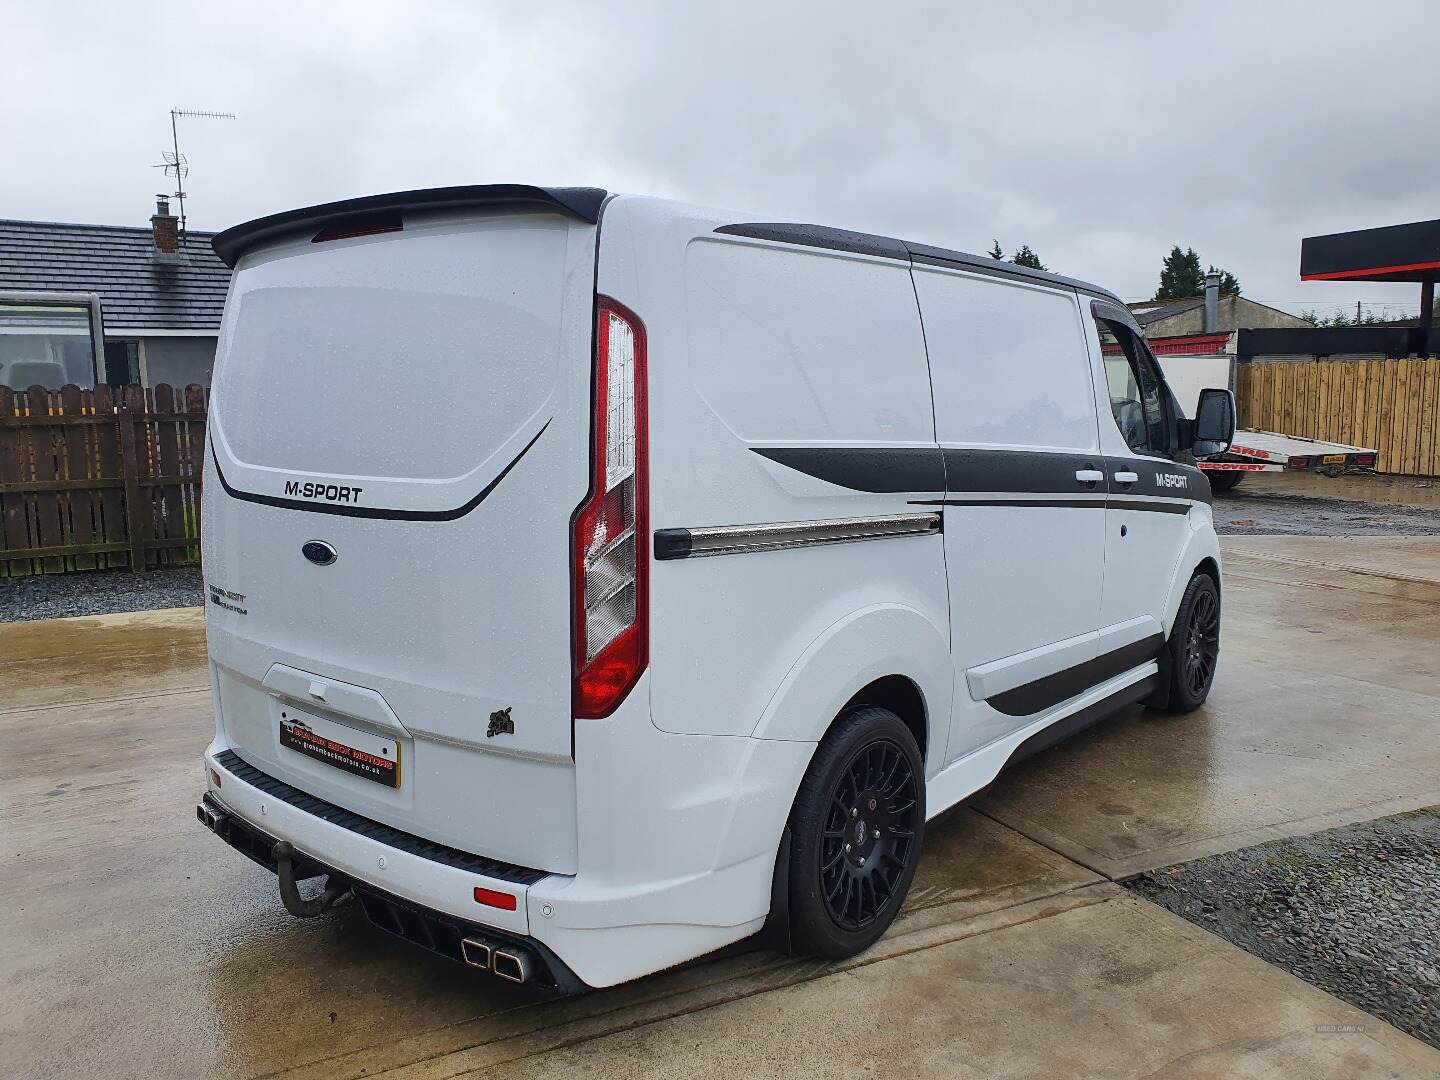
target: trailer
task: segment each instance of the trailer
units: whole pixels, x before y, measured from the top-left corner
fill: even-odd
[[[1321,472],[1334,477],[1350,471],[1373,470],[1377,457],[1376,450],[1254,429],[1237,430],[1234,441],[1226,453],[1202,459],[1197,463],[1207,474],[1213,490],[1220,492],[1231,490],[1250,472]]]
[[[1222,492],[1234,489],[1248,472],[1319,472],[1334,476],[1353,471],[1373,470],[1377,460],[1377,450],[1254,429],[1240,429],[1227,453],[1200,459],[1198,464],[1207,475],[1215,492]],[[1156,357],[1179,403],[1188,416],[1192,415],[1199,390],[1209,386],[1235,388],[1235,357],[1229,354],[1191,355],[1156,355]]]

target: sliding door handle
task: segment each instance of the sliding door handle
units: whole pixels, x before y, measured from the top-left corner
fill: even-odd
[[[1139,481],[1139,475],[1133,471],[1120,471],[1113,474],[1113,479],[1116,483],[1125,484],[1133,484]]]
[[[1102,470],[1088,468],[1077,470],[1074,475],[1077,481],[1084,484],[1095,484],[1104,480],[1104,474]]]

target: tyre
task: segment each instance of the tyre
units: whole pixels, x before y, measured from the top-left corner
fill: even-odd
[[[1171,711],[1187,713],[1199,707],[1208,698],[1218,662],[1220,626],[1220,594],[1212,578],[1203,572],[1195,575],[1188,584],[1177,613],[1176,620],[1166,647],[1168,655],[1168,706]]]
[[[1244,477],[1244,472],[1236,470],[1231,470],[1215,472],[1206,472],[1213,493],[1224,493],[1235,489],[1241,482]]]
[[[874,706],[858,706],[846,711],[822,740],[800,786],[789,820],[791,837],[788,876],[789,933],[793,952],[836,960],[853,955],[872,945],[891,925],[913,880],[922,842],[925,817],[923,764],[914,736],[894,712]]]

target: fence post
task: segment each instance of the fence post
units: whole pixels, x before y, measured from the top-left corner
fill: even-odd
[[[125,515],[131,572],[142,572],[145,567],[138,457],[136,443],[135,420],[128,401],[122,396],[117,416],[121,454],[121,465],[125,497]]]

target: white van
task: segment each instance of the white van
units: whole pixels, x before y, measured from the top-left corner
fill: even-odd
[[[812,225],[764,223],[672,202],[587,189],[480,186],[397,193],[287,212],[226,230],[213,242],[234,275],[215,370],[202,512],[215,723],[199,819],[278,875],[286,908],[308,916],[351,894],[377,926],[501,977],[571,991],[634,979],[768,929],[777,946],[829,959],[864,950],[891,924],[917,868],[925,821],[985,787],[1015,755],[1136,701],[1192,710],[1209,692],[1218,653],[1221,578],[1207,483],[1189,453],[1223,448],[1234,428],[1229,391],[1208,390],[1195,421],[1183,418],[1125,306],[1098,287],[958,252]]]

